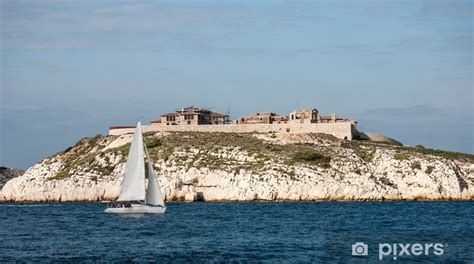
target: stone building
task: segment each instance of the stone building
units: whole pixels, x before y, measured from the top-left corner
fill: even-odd
[[[292,123],[318,123],[318,118],[320,117],[319,112],[317,109],[313,108],[314,109],[297,109],[290,113],[289,117],[289,122]]]
[[[322,116],[320,115],[318,110],[314,108],[312,109],[297,109],[290,113],[289,117],[289,123],[309,124],[312,123],[331,123],[352,122],[356,122],[354,120],[339,117],[334,114],[334,113],[330,115],[326,116]]]
[[[336,116],[336,114],[334,113],[328,116],[319,116],[318,118],[318,122],[316,123],[338,123],[349,122],[358,123],[354,121],[353,120],[340,117]]]
[[[257,112],[244,116],[240,118],[239,119],[237,123],[240,124],[276,124],[287,123],[288,121],[288,117],[276,113],[270,112]]]
[[[152,121],[151,123],[157,124],[168,125],[207,125],[211,124],[215,125],[220,124],[226,124],[228,121],[228,115],[220,113],[194,106],[189,106],[191,107],[186,107],[179,110],[161,115],[159,120]]]
[[[334,114],[327,116],[321,116],[318,110],[314,108],[304,109],[297,109],[291,112],[288,116],[282,115],[272,112],[257,112],[242,117],[236,120],[230,121],[228,115],[195,106],[190,106],[179,110],[161,115],[159,120],[152,121],[150,125],[142,125],[143,131],[148,132],[158,131],[167,132],[185,132],[189,131],[196,132],[229,133],[268,133],[272,132],[301,133],[318,133],[329,134],[341,139],[351,140],[358,135],[357,126],[357,122],[353,120],[339,117]],[[112,126],[109,130],[109,135],[120,135],[133,133],[136,126]]]

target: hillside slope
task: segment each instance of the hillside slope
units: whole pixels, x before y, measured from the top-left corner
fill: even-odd
[[[145,140],[162,188],[167,200],[243,201],[262,200],[342,200],[459,199],[472,199],[474,195],[474,157],[470,155],[364,141],[342,141],[327,135],[275,133],[258,134],[204,133],[183,132],[179,133],[145,133]],[[132,135],[122,136],[100,136],[82,139],[75,145],[40,162],[27,170],[23,176],[12,179],[3,187],[0,199],[11,201],[91,201],[115,199],[119,193],[123,170]]]

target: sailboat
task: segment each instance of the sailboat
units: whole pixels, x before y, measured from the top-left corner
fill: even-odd
[[[151,160],[143,140],[142,129],[141,122],[138,122],[134,132],[132,141],[129,152],[119,196],[117,201],[109,203],[108,208],[104,211],[107,213],[133,213],[137,214],[150,213],[165,213],[166,209],[161,191],[156,177],[154,171]],[[145,163],[147,167],[145,168]]]

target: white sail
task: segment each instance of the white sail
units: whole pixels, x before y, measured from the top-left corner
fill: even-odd
[[[153,205],[158,205],[164,207],[164,203],[162,194],[156,177],[151,162],[149,162],[151,161],[147,162],[148,166],[148,186],[146,192],[146,204]]]
[[[141,123],[139,121],[135,130],[130,148],[123,178],[122,186],[118,201],[132,201],[145,200],[146,195],[145,182],[144,152],[143,143]]]

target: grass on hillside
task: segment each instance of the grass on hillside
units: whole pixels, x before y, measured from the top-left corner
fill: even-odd
[[[188,132],[174,132],[159,138],[155,137],[153,132],[144,134],[145,144],[153,160],[161,159],[168,161],[172,158],[173,162],[180,166],[189,167],[229,170],[238,173],[243,170],[258,172],[271,166],[270,160],[288,166],[285,174],[294,176],[294,171],[288,168],[293,165],[300,164],[312,167],[329,168],[331,160],[337,157],[336,147],[328,146],[318,146],[310,143],[281,145],[255,138],[251,133],[210,133]],[[79,170],[86,166],[86,171],[94,171],[102,176],[109,175],[114,170],[113,166],[101,166],[96,158],[97,155],[108,160],[109,155],[121,155],[121,162],[125,162],[130,148],[130,143],[99,153],[98,152],[112,138],[98,135],[94,137],[84,138],[71,147],[54,155],[54,157],[60,155],[63,160],[63,165],[58,173],[50,179],[57,180],[68,178]],[[416,154],[437,156],[452,160],[459,159],[474,162],[474,155],[424,148],[419,147],[415,148],[386,143],[375,142],[366,140],[341,141],[331,136],[313,134],[314,137],[335,142],[344,148],[352,149],[356,155],[366,162],[371,162],[377,149],[382,148],[395,150],[394,158],[401,161],[410,159]],[[252,159],[243,162],[227,157],[223,153],[223,148],[228,151],[233,149],[246,152]],[[426,172],[431,173],[434,168],[427,168]],[[192,149],[198,153],[191,153]],[[415,164],[414,169],[420,167]]]

